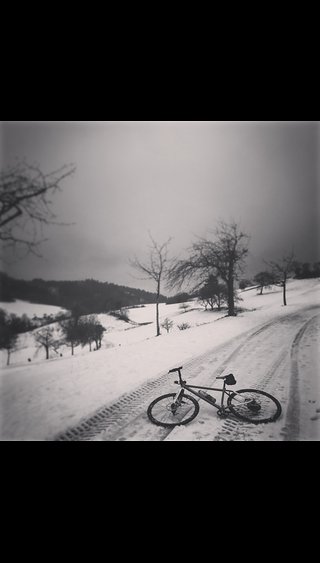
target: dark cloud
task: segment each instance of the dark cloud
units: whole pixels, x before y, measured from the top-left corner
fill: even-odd
[[[218,219],[235,218],[251,236],[249,267],[253,270],[258,269],[265,259],[272,259],[294,247],[301,261],[319,260],[318,240],[319,206],[318,194],[319,184],[318,122],[54,122],[3,122],[3,152],[6,165],[18,157],[37,162],[48,172],[66,163],[76,163],[76,175],[65,183],[63,191],[55,197],[54,206],[60,220],[73,223],[70,227],[50,229],[50,239],[46,246],[46,261],[31,258],[10,267],[10,271],[18,276],[64,279],[91,277],[128,285],[143,286],[133,278],[128,265],[128,258],[135,253],[143,258],[148,242],[148,229],[161,242],[173,235],[172,252],[177,254],[190,245],[195,235],[203,235],[214,228]]]

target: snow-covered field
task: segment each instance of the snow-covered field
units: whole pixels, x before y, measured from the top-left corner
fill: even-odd
[[[151,305],[127,310],[132,324],[120,321],[109,315],[99,315],[99,320],[107,329],[101,350],[89,353],[89,348],[76,348],[74,357],[69,348],[60,348],[62,356],[52,353],[50,360],[45,360],[44,350],[37,350],[31,332],[20,337],[18,351],[12,354],[10,366],[6,367],[6,353],[1,356],[1,384],[0,395],[1,417],[1,440],[40,440],[51,439],[60,432],[78,423],[104,405],[110,404],[123,394],[135,389],[144,383],[155,379],[177,365],[184,365],[192,359],[263,324],[320,304],[320,279],[289,281],[287,294],[288,306],[282,307],[282,289],[275,287],[265,291],[261,297],[255,290],[240,292],[242,312],[235,318],[226,317],[226,312],[206,311],[196,301],[189,303],[190,311],[183,313],[178,305],[160,305],[161,323],[167,317],[175,323],[169,334],[163,328],[161,337],[155,337],[155,306]],[[30,316],[56,313],[52,307],[38,306],[21,302],[13,304],[0,303],[0,307],[19,315],[25,313]],[[304,400],[317,402],[319,398],[318,372],[309,377],[308,397]],[[170,439],[196,439],[185,429],[183,434],[173,432]],[[306,338],[302,343],[308,357],[308,347],[312,347],[312,353],[316,354],[316,346]],[[319,355],[312,360],[315,370],[319,369]],[[182,331],[177,326],[182,323],[188,323],[191,327]],[[288,381],[282,393],[290,392]],[[260,357],[262,364],[268,357]],[[320,424],[315,415],[315,425]]]
[[[10,313],[14,314],[18,316],[26,315],[30,318],[33,318],[34,315],[38,317],[42,317],[44,315],[56,315],[60,313],[65,312],[65,310],[55,306],[46,305],[30,303],[25,301],[17,300],[11,303],[0,302],[0,309],[3,309]]]

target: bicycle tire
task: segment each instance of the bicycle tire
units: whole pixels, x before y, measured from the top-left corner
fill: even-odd
[[[168,399],[174,399],[176,396],[175,392],[158,397],[150,404],[147,410],[147,414],[152,423],[167,428],[173,428],[176,426],[184,425],[190,422],[198,415],[200,408],[198,402],[193,397],[184,394],[182,400],[184,401],[183,406],[186,408],[179,408],[178,406],[176,413],[170,412],[170,408],[173,402]],[[170,417],[179,416],[179,414],[181,419],[177,418],[174,420],[169,420]],[[190,409],[192,409],[191,414],[185,419]]]
[[[280,402],[270,394],[263,391],[251,389],[241,389],[234,393],[228,397],[227,404],[232,414],[241,420],[243,420],[255,424],[267,423],[276,421],[281,416],[282,408]],[[248,401],[245,403],[240,403],[236,401],[237,394],[247,394]],[[250,400],[254,401],[253,406],[253,410],[250,410]],[[260,410],[256,411],[254,405],[259,403]]]

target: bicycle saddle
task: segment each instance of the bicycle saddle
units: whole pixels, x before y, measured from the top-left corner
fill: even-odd
[[[219,376],[215,379],[223,379],[227,385],[235,385],[237,383],[235,379],[233,374],[229,374],[224,376]]]

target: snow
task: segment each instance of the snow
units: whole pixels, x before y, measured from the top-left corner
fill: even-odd
[[[59,307],[47,305],[37,304],[19,300],[17,300],[11,303],[3,302],[0,301],[0,308],[10,313],[14,314],[18,316],[26,315],[32,319],[34,315],[41,317],[45,315],[56,315],[65,312],[65,310]]]
[[[22,335],[19,341],[19,349],[12,354],[10,365],[6,367],[6,353],[1,355],[1,387],[0,391],[1,423],[1,440],[41,440],[52,439],[55,435],[92,414],[101,407],[114,401],[123,394],[135,389],[144,383],[167,373],[169,369],[181,365],[215,347],[243,334],[267,322],[307,308],[320,303],[319,299],[320,279],[306,280],[290,280],[287,289],[287,307],[282,307],[282,289],[277,286],[264,291],[261,297],[255,289],[239,292],[243,300],[239,304],[243,310],[237,317],[226,317],[226,311],[206,311],[195,301],[189,303],[191,309],[185,313],[181,311],[180,304],[160,305],[160,315],[161,323],[167,317],[175,323],[169,334],[163,328],[161,337],[155,337],[155,305],[149,305],[127,310],[131,322],[127,323],[108,315],[99,315],[99,320],[107,330],[101,350],[90,352],[88,347],[82,349],[78,346],[73,357],[69,348],[61,347],[62,357],[53,353],[49,360],[45,360],[45,351],[36,349],[32,333]],[[1,303],[0,307],[17,314],[39,315],[57,313],[57,308],[21,302],[10,304]],[[170,439],[196,439],[185,427],[183,435],[173,432]],[[305,401],[311,401],[313,380],[310,375]],[[178,325],[185,322],[191,327],[183,331],[179,330]],[[316,346],[312,340],[312,352],[316,354]],[[310,345],[306,334],[304,346]],[[261,363],[269,358],[260,357]]]

